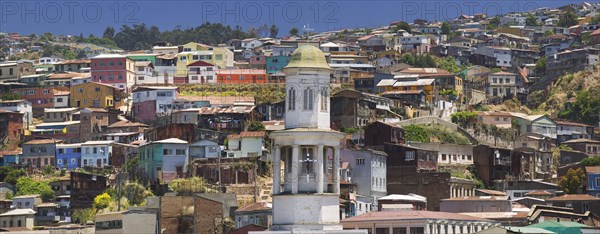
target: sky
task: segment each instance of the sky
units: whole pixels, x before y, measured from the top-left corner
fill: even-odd
[[[296,27],[302,32],[305,28],[318,32],[348,28],[381,26],[397,21],[411,22],[415,19],[438,20],[452,19],[461,14],[471,15],[483,12],[489,15],[528,11],[542,7],[554,8],[571,3],[582,3],[578,1],[550,0],[513,1],[509,0],[489,1],[484,0],[476,1],[454,0],[444,1],[430,0],[408,1],[376,0],[347,0],[329,1],[325,0],[279,1],[221,0],[217,1],[173,0],[107,0],[103,1],[23,0],[0,0],[0,32],[18,32],[25,35],[33,33],[40,34],[47,32],[68,35],[91,34],[100,35],[108,25],[118,29],[124,24],[137,24],[156,25],[162,30],[172,29],[178,26],[185,28],[198,26],[204,22],[221,23],[234,26],[239,25],[244,28],[275,24],[279,27],[279,36],[286,34],[291,28]]]

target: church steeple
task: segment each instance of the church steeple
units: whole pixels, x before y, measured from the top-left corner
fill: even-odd
[[[316,47],[307,45],[300,47],[293,52],[291,60],[283,70],[286,74],[286,115],[285,117],[286,129],[301,128],[307,128],[330,129],[329,98],[330,75],[332,70],[327,63],[324,54]]]
[[[344,134],[330,129],[330,114],[329,91],[331,69],[327,63],[324,54],[317,48],[313,46],[302,46],[295,51],[289,64],[284,69],[286,76],[286,114],[285,118],[286,130],[273,132],[270,136],[274,141],[272,153],[273,167],[273,224],[270,230],[277,231],[294,231],[294,233],[325,233],[329,230],[342,230],[339,220],[340,164],[339,157],[341,140],[344,138]]]

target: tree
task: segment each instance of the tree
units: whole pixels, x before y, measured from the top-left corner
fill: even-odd
[[[41,37],[41,40],[44,41],[54,41],[54,37],[52,33],[48,32],[44,33]]]
[[[99,195],[94,198],[94,208],[97,210],[101,210],[108,207],[110,204],[111,200],[111,196],[107,193],[106,192]]]
[[[294,27],[295,28],[292,28],[289,32],[290,36],[298,36],[299,31],[298,29]]]
[[[596,16],[591,19],[590,24],[595,25],[595,24],[599,24],[600,22],[600,14],[597,14]]]
[[[581,166],[600,166],[600,157],[596,156],[597,157],[589,157],[584,159],[580,162]]]
[[[270,31],[270,36],[268,37],[272,38],[276,38],[279,30],[277,26],[273,24],[272,26],[271,24]]]
[[[251,123],[250,124],[248,127],[247,131],[263,131],[265,130],[265,126],[260,122],[256,121]]]
[[[488,29],[494,29],[498,28],[500,24],[500,20],[498,16],[496,16],[494,17],[489,20]]]
[[[537,74],[544,74],[546,70],[547,63],[547,59],[544,57],[545,58],[541,58],[536,61],[536,64],[534,70]]]
[[[449,35],[451,32],[451,28],[448,22],[444,22],[441,27],[441,33],[445,35]]]
[[[537,20],[537,18],[532,14],[528,14],[528,17],[526,19],[526,23],[525,21],[526,26],[539,26],[540,24]]]
[[[581,186],[585,178],[585,174],[581,168],[576,168],[578,169],[570,169],[568,170],[566,175],[560,178],[559,185],[563,190],[566,194],[576,194]]]
[[[461,112],[456,112],[452,114],[451,115],[451,121],[454,123],[458,124],[462,127],[466,127],[468,124],[473,123],[478,120],[477,119],[478,115],[476,112],[468,111],[459,111]]]
[[[544,35],[545,37],[550,36],[555,34],[554,31],[550,30],[546,30],[544,33]]]
[[[17,196],[25,195],[40,194],[43,201],[48,201],[54,199],[55,195],[54,191],[53,191],[48,183],[40,181],[35,181],[29,177],[20,177],[17,181],[16,185],[17,191]]]
[[[85,209],[78,209],[74,210],[71,216],[74,221],[78,221],[79,224],[85,224],[89,221],[94,221],[95,213],[96,215],[96,210],[93,208],[89,208]]]
[[[9,171],[3,181],[10,184],[15,185],[17,184],[17,180],[22,177],[25,176],[26,176],[26,171],[22,169],[16,169],[18,170],[12,169],[14,170]]]
[[[461,69],[456,62],[456,61],[453,56],[449,56],[442,59],[438,59],[436,62],[437,67],[448,71],[452,73],[456,73],[460,71]]]
[[[188,195],[194,193],[213,193],[217,191],[210,188],[205,179],[201,177],[191,177],[184,179],[176,179],[171,182],[169,186],[172,190],[178,194],[183,195]]]
[[[580,122],[592,125],[597,123],[598,117],[600,110],[600,91],[593,89],[591,90],[583,90],[576,93],[576,97],[574,102],[569,102],[565,103],[562,111],[557,114],[559,118],[562,118]]]
[[[129,183],[125,185],[124,190],[124,195],[128,200],[131,205],[139,205],[143,203],[147,197],[151,196],[155,196],[149,191],[147,191],[145,187],[137,183]]]
[[[578,24],[578,18],[576,14],[572,9],[568,9],[567,11],[562,14],[559,15],[559,19],[558,24],[559,27],[570,27]]]
[[[108,26],[104,31],[102,38],[113,39],[115,34],[115,29],[112,27]]]
[[[400,21],[400,23],[399,21],[397,25],[396,23],[395,30],[396,32],[400,30],[404,30],[409,33],[411,33],[412,30],[410,25],[407,23],[403,21]]]

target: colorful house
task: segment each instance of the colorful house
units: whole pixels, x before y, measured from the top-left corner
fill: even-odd
[[[122,106],[124,101],[123,100],[124,95],[123,92],[111,85],[93,82],[83,83],[84,84],[75,85],[70,87],[70,103],[71,107],[86,108],[118,108]]]
[[[113,141],[87,141],[81,144],[81,167],[87,166],[96,167],[103,167],[109,165],[109,160],[112,155],[112,145]]]
[[[20,161],[24,164],[28,164],[35,168],[42,168],[47,165],[54,165],[55,159],[55,154],[54,156],[55,148],[55,144],[61,141],[60,140],[50,139],[37,139],[26,142],[22,144],[23,153]]]
[[[218,70],[218,66],[202,61],[197,61],[192,63],[187,66],[188,71],[188,75],[186,83],[216,83],[216,71]]]
[[[189,155],[188,157],[188,142],[177,138],[168,139],[152,142],[142,145],[139,150],[140,156],[140,167],[145,170],[146,181],[152,184],[157,183],[161,184],[170,182],[177,178],[183,178],[187,172]]]
[[[102,54],[91,58],[91,70],[92,82],[96,82],[110,85],[116,88],[126,90],[126,93],[135,83],[135,70],[134,61],[124,55],[112,54]]]
[[[230,84],[239,84],[260,83],[268,83],[268,78],[265,70],[249,69],[228,69],[226,70],[219,70],[217,73],[217,83]]]
[[[234,63],[234,53],[226,47],[212,47],[198,43],[191,42],[183,46],[183,52],[179,53],[177,57],[177,68],[175,76],[179,78],[188,76],[187,66],[197,61],[203,61],[208,63],[213,64],[219,67],[219,69],[224,69],[228,67],[232,67]]]
[[[56,165],[58,168],[70,170],[80,167],[81,155],[81,143],[75,144],[56,144]]]
[[[288,64],[290,60],[290,56],[284,55],[275,55],[267,57],[266,58],[266,70],[267,74],[275,74],[281,71]]]
[[[589,194],[596,197],[600,197],[600,166],[589,166],[584,168],[587,174],[588,186],[587,190]]]
[[[169,113],[173,110],[173,102],[178,96],[178,88],[174,86],[141,86],[133,89],[132,113],[133,117],[138,120],[147,121],[155,120],[158,116],[162,116]]]

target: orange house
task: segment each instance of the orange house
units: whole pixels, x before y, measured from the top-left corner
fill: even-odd
[[[228,69],[224,70],[217,70],[217,83],[230,84],[241,84],[262,83],[268,83],[268,77],[265,70],[251,69]]]

